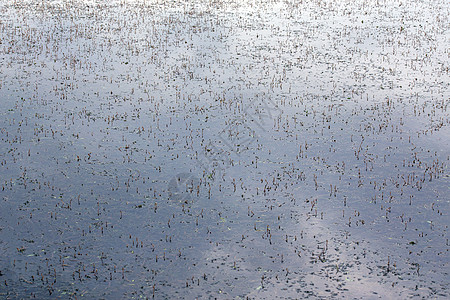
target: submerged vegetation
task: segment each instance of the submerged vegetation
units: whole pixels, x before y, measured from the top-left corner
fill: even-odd
[[[449,246],[448,237],[450,133],[449,128],[449,3],[445,1],[261,1],[257,0],[129,1],[40,1],[10,0],[0,2],[0,298],[221,298],[348,298],[449,297]]]

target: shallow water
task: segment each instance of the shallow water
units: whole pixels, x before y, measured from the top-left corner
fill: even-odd
[[[0,137],[1,210],[0,215],[0,296],[7,298],[222,298],[393,298],[404,297],[448,298],[449,148],[448,2],[444,1],[350,1],[197,1],[3,1],[0,5]]]

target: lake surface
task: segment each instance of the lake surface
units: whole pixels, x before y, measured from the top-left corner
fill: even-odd
[[[449,234],[450,150],[449,5],[448,1],[145,1],[6,1],[0,2],[0,298],[132,299],[137,298],[175,299],[376,298],[449,298]]]

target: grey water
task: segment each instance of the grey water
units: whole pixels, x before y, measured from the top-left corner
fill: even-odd
[[[0,297],[6,299],[29,298],[107,299],[134,298],[282,299],[325,298],[449,298],[449,139],[449,3],[445,1],[181,1],[4,1],[0,2]]]

